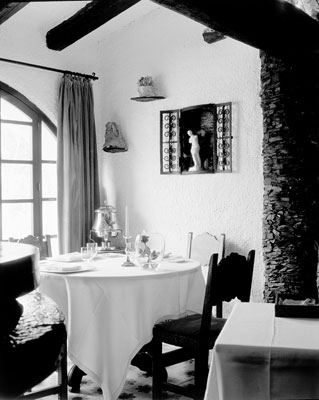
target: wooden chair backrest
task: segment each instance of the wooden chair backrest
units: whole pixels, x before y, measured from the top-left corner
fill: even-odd
[[[13,241],[20,243],[29,244],[38,247],[40,251],[40,259],[44,259],[47,257],[51,257],[52,255],[51,240],[50,235],[45,235],[44,239],[40,237],[36,237],[32,235],[28,235],[28,236],[24,238],[18,239],[9,238],[10,243],[11,242],[15,242]]]
[[[208,265],[212,254],[218,254],[218,262],[224,257],[225,253],[225,234],[213,235],[207,232],[200,234],[193,238],[193,233],[189,232],[188,236],[187,249],[187,258],[191,258],[200,262],[202,266]]]
[[[217,315],[218,318],[222,318],[222,305],[223,301],[229,301],[236,297],[240,300],[248,303],[250,299],[255,254],[255,250],[251,250],[248,254],[247,258],[236,253],[232,253],[228,256],[224,258],[218,263],[218,254],[213,254],[210,259],[206,287],[203,309],[202,313],[201,330],[200,335],[208,346],[209,329],[212,316],[212,307],[216,305]]]

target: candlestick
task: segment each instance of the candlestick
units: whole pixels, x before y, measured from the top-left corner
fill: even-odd
[[[125,236],[127,237],[131,236],[129,234],[129,221],[128,206],[126,206],[125,209]]]
[[[135,264],[130,260],[131,242],[130,243],[131,236],[124,236],[125,242],[125,249],[126,259],[122,264],[122,266],[127,267],[135,266]]]

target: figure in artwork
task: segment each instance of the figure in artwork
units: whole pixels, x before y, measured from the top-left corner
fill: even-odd
[[[198,139],[198,135],[194,134],[192,130],[188,130],[187,133],[189,136],[189,143],[191,144],[191,148],[190,150],[192,158],[194,165],[188,169],[190,170],[188,171],[198,171],[202,169],[201,166],[201,161],[199,153],[200,151],[200,147]]]

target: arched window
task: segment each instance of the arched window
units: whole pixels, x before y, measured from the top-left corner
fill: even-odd
[[[57,181],[56,166],[57,152],[56,127],[39,109],[26,98],[16,91],[5,84],[0,83],[0,240],[7,240],[11,237],[20,238],[29,235],[42,236],[46,234],[57,235]]]

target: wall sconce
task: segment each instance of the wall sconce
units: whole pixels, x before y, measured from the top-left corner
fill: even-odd
[[[105,127],[106,127],[105,132],[105,142],[103,146],[103,150],[106,152],[116,153],[117,152],[123,152],[128,150],[126,143],[123,137],[119,131],[115,123],[116,122],[108,122]]]

